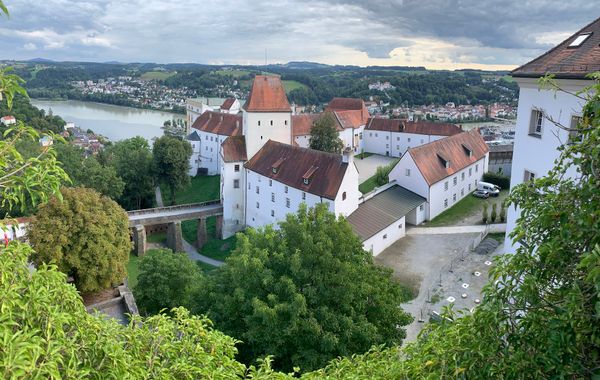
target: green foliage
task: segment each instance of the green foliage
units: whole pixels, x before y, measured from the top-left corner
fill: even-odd
[[[389,181],[389,175],[391,171],[394,167],[396,165],[397,161],[396,161],[386,165],[377,167],[375,175],[375,182],[377,186],[382,186],[388,183]]]
[[[57,144],[55,148],[57,152],[57,159],[63,164],[63,168],[68,175],[74,186],[80,186],[90,188],[95,190],[101,194],[109,197],[114,200],[118,200],[122,194],[125,185],[122,179],[118,176],[114,167],[101,165],[94,156],[84,157],[84,153],[82,149],[73,145],[63,144]]]
[[[492,210],[490,216],[491,223],[495,223],[495,222],[497,218],[497,205],[498,204],[494,203],[492,205]]]
[[[124,181],[124,187],[122,195],[118,199],[119,204],[127,210],[138,209],[152,207],[154,203],[154,181],[152,169],[152,152],[145,138],[138,136],[133,138],[122,140],[115,143],[105,149],[100,156],[100,161],[106,165],[114,168],[117,175]]]
[[[503,175],[499,173],[488,172],[483,175],[483,177],[482,181],[486,182],[491,183],[498,186],[502,189],[509,189],[510,187],[510,177],[506,176]]]
[[[363,249],[360,240],[354,235],[350,226],[343,218],[337,220],[324,204],[312,209],[301,206],[297,214],[289,214],[276,231],[270,226],[260,230],[249,229],[245,234],[238,234],[236,248],[224,265],[208,277],[204,295],[198,298],[200,312],[207,312],[219,329],[243,341],[240,347],[240,356],[246,363],[269,354],[274,355],[274,364],[279,368],[289,370],[298,365],[303,371],[318,368],[333,358],[366,351],[374,344],[398,345],[406,335],[402,327],[412,320],[399,306],[405,300],[400,285],[391,278],[391,270],[375,265],[370,254]]]
[[[504,223],[506,220],[506,209],[501,203],[500,208],[499,217],[501,222]]]
[[[108,198],[101,196],[93,190],[84,188],[61,188],[62,201],[56,197],[40,207],[28,230],[28,238],[37,253],[33,257],[35,264],[54,262],[62,272],[73,277],[76,286],[82,292],[91,292],[108,288],[121,283],[126,277],[126,266],[132,246],[129,235],[127,215],[120,206]]]
[[[61,117],[46,113],[43,109],[39,109],[31,104],[29,97],[18,94],[13,98],[12,108],[9,107],[6,101],[0,101],[0,116],[11,115],[27,125],[32,127],[42,133],[59,133],[64,130],[65,122]]]
[[[482,220],[483,224],[487,224],[489,218],[488,209],[488,205],[486,202],[483,206],[482,216]]]
[[[332,153],[341,154],[343,147],[343,142],[339,137],[336,129],[334,117],[332,113],[328,112],[322,115],[313,125],[310,132],[309,144],[311,149]]]
[[[181,140],[168,136],[162,136],[155,141],[153,148],[153,165],[156,175],[160,181],[165,183],[169,187],[171,195],[171,204],[175,204],[175,192],[190,184],[190,180],[188,175],[189,167],[189,160],[192,153],[190,142]]]
[[[141,312],[148,315],[158,314],[161,309],[170,309],[180,306],[190,307],[192,299],[197,295],[203,280],[201,271],[197,264],[189,259],[185,253],[174,253],[169,249],[154,249],[148,251],[145,256],[139,259],[139,271],[137,284],[134,289],[134,293],[137,304]]]
[[[29,268],[27,258],[32,252],[27,245],[12,242],[7,249],[0,248],[0,301],[2,308],[0,315],[0,336],[3,342],[0,349],[0,376],[4,379],[92,378],[99,379],[226,379],[251,377],[261,379],[274,378],[267,365],[257,369],[249,369],[234,359],[236,351],[233,339],[211,329],[211,323],[204,317],[190,316],[186,309],[175,309],[171,316],[159,315],[148,318],[134,317],[129,326],[121,326],[114,320],[88,314],[75,288],[66,283],[66,276],[51,266],[42,265],[32,272]]]

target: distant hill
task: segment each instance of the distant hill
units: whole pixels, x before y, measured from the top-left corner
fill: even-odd
[[[49,60],[51,59],[39,58],[32,58],[34,59],[27,60],[27,62],[38,63],[54,63],[57,61]]]

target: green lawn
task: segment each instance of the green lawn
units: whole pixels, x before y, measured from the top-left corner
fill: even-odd
[[[179,204],[194,203],[219,199],[220,176],[199,176],[191,178],[190,187],[176,193],[175,198],[175,203]],[[221,240],[215,238],[216,221],[216,217],[211,217],[207,219],[207,227],[208,241],[200,251],[201,254],[218,260],[224,260],[235,246],[235,237],[230,237],[229,239]],[[184,238],[192,244],[196,243],[198,220],[190,220],[182,222],[182,233]],[[168,204],[170,197],[170,190],[165,186],[161,184],[161,189],[164,202]]]
[[[159,243],[166,242],[167,238],[166,232],[158,232],[160,233],[156,233],[148,235],[146,240],[150,243]]]
[[[491,208],[494,203],[498,204],[498,215],[500,211],[500,205],[508,194],[508,190],[502,190],[498,197],[491,197],[487,199],[483,199],[475,197],[471,194],[469,194],[449,209],[444,212],[431,221],[426,223],[428,227],[448,226],[474,215],[481,216],[483,207],[483,204],[488,204],[488,215],[491,214]],[[477,218],[477,224],[482,224],[481,218]],[[499,218],[497,218],[496,223],[500,222]]]
[[[140,79],[145,80],[164,80],[176,74],[174,72],[154,71],[149,71],[144,73],[140,76]]]
[[[308,88],[307,86],[297,81],[293,80],[283,80],[282,82],[286,91],[286,93],[288,93],[293,90],[301,88]]]
[[[228,75],[237,78],[245,76],[251,74],[251,72],[246,70],[217,70],[212,72],[213,74],[225,76]]]
[[[137,283],[138,276],[139,272],[138,263],[139,257],[134,254],[130,254],[129,261],[127,265],[127,274],[128,284],[130,289],[133,289]]]
[[[375,181],[375,175],[374,175],[359,185],[359,191],[363,194],[365,194],[373,190],[377,185]]]
[[[177,192],[175,196],[175,204],[181,204],[196,203],[220,199],[220,193],[219,189],[220,183],[220,176],[200,176],[192,177],[190,185],[187,188]],[[170,189],[165,184],[161,184],[161,191],[165,205],[170,204]]]

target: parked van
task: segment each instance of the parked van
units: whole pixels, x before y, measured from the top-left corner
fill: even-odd
[[[484,182],[478,182],[477,187],[478,191],[479,190],[487,191],[490,195],[491,196],[497,197],[500,193],[500,187],[496,185],[490,183]]]

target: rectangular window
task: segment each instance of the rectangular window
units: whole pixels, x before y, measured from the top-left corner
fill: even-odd
[[[578,131],[578,126],[581,121],[582,117],[578,116],[572,116],[571,119],[569,130],[569,143],[572,144],[583,141],[582,140],[582,134]]]
[[[275,213],[274,214],[274,210],[271,210],[271,217],[274,217]]]
[[[275,202],[275,193],[271,193],[271,201],[274,202]]]
[[[260,119],[258,122],[258,126],[262,125],[261,124]]]
[[[464,189],[461,189],[461,197],[465,196],[464,195]]]
[[[284,191],[287,195],[288,191],[288,186],[285,186],[284,189]]]
[[[399,145],[397,145],[397,150],[399,150]]]
[[[444,190],[447,191],[449,187],[449,185],[448,181],[445,181],[444,186]]]
[[[286,207],[289,208],[290,208],[290,199],[288,198],[286,198]]]
[[[424,139],[422,139],[420,140],[421,144],[424,144]]]
[[[241,165],[238,164],[234,165],[234,170],[235,172],[239,172],[240,170],[240,166]]]
[[[239,179],[234,179],[233,183],[233,187],[237,189],[238,187],[239,189]]]
[[[453,179],[453,185],[456,186],[457,184],[457,179],[459,178],[455,177]]]
[[[461,174],[461,181],[464,181],[465,179],[465,174],[463,171]]]
[[[445,199],[444,202],[444,208],[447,208],[448,206],[448,199]]]
[[[389,148],[389,144],[386,144],[386,149]]]
[[[397,141],[400,141],[400,137],[397,137]]]
[[[248,183],[248,190],[252,189],[251,188],[251,183]]]
[[[272,186],[272,181],[273,180],[269,179],[269,186]]]
[[[409,142],[411,142],[411,138],[410,137],[406,140]]]
[[[260,193],[259,188],[260,187],[256,186],[256,194],[259,194]]]
[[[370,135],[368,136],[373,137],[373,134],[371,133],[368,134]]]
[[[472,176],[472,168],[469,168],[469,176]]]
[[[288,125],[288,121],[286,119],[284,122],[284,125],[288,126],[286,125]]]
[[[256,207],[258,210],[259,206],[259,202],[256,202]]]
[[[408,167],[405,172],[405,174],[406,176],[410,176],[410,170]]]
[[[532,110],[531,115],[531,117],[529,129],[529,135],[535,136],[537,137],[541,137],[542,132],[543,118],[543,112],[540,110]]]
[[[379,134],[375,133],[375,137],[378,137],[378,135]]]
[[[304,192],[302,192],[302,200],[305,200],[306,198],[306,193]]]
[[[389,140],[389,136],[386,136],[386,140]]]
[[[456,202],[457,197],[456,194],[457,193],[453,194],[453,202]]]
[[[211,136],[210,139],[211,143],[213,140],[213,136]]]
[[[524,173],[524,182],[528,182],[533,180],[535,179],[535,175],[534,173],[527,170],[525,170]]]
[[[424,206],[422,203],[419,207],[419,210],[422,211],[424,210]]]
[[[475,168],[475,172],[478,172],[478,164],[476,164]]]
[[[468,184],[468,191],[471,191],[471,184]]]

